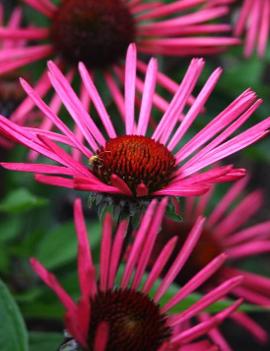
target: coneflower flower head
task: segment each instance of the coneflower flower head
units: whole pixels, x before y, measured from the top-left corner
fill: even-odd
[[[222,254],[215,258],[164,304],[161,300],[188,259],[200,236],[204,222],[204,218],[199,218],[192,230],[184,246],[171,266],[169,273],[160,281],[158,280],[161,271],[168,260],[175,246],[176,238],[172,239],[161,251],[150,273],[146,275],[145,271],[160,227],[167,203],[165,198],[159,203],[154,199],[147,209],[127,254],[124,249],[124,240],[128,225],[126,220],[121,221],[114,234],[112,219],[108,213],[105,217],[101,243],[99,270],[99,275],[94,265],[90,248],[80,200],[76,200],[74,208],[76,230],[78,239],[78,272],[81,294],[79,301],[75,302],[62,287],[55,277],[50,273],[35,259],[30,260],[34,269],[42,279],[58,296],[66,310],[65,323],[67,331],[84,350],[105,351],[119,350],[124,351],[167,351],[171,350],[188,351],[195,351],[201,346],[201,350],[208,350],[209,344],[204,342],[197,344],[196,340],[204,335],[220,323],[239,306],[240,301],[211,317],[208,321],[192,325],[188,328],[180,327],[183,322],[195,316],[213,303],[219,300],[234,287],[240,284],[242,280],[241,276],[225,281],[188,308],[177,313],[170,312],[175,306],[209,278],[224,262],[226,255]],[[123,255],[127,257],[124,265],[121,264]]]
[[[189,233],[197,218],[208,213],[201,236],[188,261],[176,280],[182,286],[203,267],[223,251],[228,255],[227,263],[208,280],[205,285],[199,288],[203,291],[207,291],[223,279],[232,277],[238,274],[245,276],[241,286],[231,290],[231,294],[237,297],[241,296],[250,303],[265,307],[270,307],[270,280],[266,277],[239,269],[237,264],[243,260],[270,252],[270,222],[266,221],[248,226],[247,222],[254,217],[261,207],[263,199],[261,191],[256,190],[244,196],[243,195],[249,176],[232,185],[212,210],[211,200],[214,188],[205,195],[198,198],[192,197],[183,201],[183,222],[175,222],[168,219],[163,221],[163,226],[153,251],[153,260],[158,255],[160,248],[164,247],[171,238],[177,236],[178,238],[175,251],[172,255],[171,260],[176,256],[178,251],[183,245]],[[235,313],[232,318],[246,329],[260,342],[266,342],[268,338],[267,332],[245,313]],[[225,346],[221,349],[226,351],[229,347],[221,334],[217,332],[212,336],[215,342],[220,341]]]
[[[13,71],[18,68],[49,58],[55,59],[66,73],[71,84],[74,80],[74,69],[80,61],[84,63],[91,74],[96,78],[95,72],[104,77],[105,84],[115,98],[119,100],[118,86],[122,87],[124,71],[122,63],[128,45],[132,42],[136,42],[140,54],[159,54],[171,56],[201,55],[215,53],[222,51],[229,46],[238,44],[239,39],[226,35],[231,29],[229,25],[217,22],[230,10],[227,6],[217,6],[213,8],[206,8],[207,0],[181,0],[168,4],[163,0],[159,2],[150,2],[146,0],[81,0],[70,0],[60,1],[56,5],[50,0],[43,1],[37,0],[23,0],[23,2],[39,12],[47,19],[47,27],[41,27],[29,22],[29,27],[22,27],[19,23],[15,26],[3,26],[0,30],[0,38],[13,45],[0,50],[0,74]],[[27,98],[14,112],[10,118],[17,123],[24,124],[30,119],[29,125],[37,125],[38,121],[42,128],[49,130],[53,127],[48,123],[43,123],[38,119],[33,122],[29,115],[35,105]],[[36,88],[41,97],[51,99],[51,104],[57,112],[62,108],[57,96],[51,94],[51,85],[45,71],[37,81]],[[160,85],[174,94],[178,85],[163,75],[157,74]],[[153,102],[162,112],[166,107],[166,102],[157,97]],[[145,65],[143,61],[138,60],[138,68],[144,76]],[[143,92],[143,82],[138,78],[136,83],[139,91]],[[24,47],[17,47],[17,43],[24,41]],[[83,86],[81,90],[84,97]]]
[[[0,37],[4,39],[17,40],[37,40],[39,45],[29,45],[24,51],[14,50],[7,51],[10,55],[1,61],[6,64],[0,71],[6,71],[53,55],[60,56],[63,60],[73,64],[82,61],[90,68],[111,66],[124,56],[130,42],[137,42],[140,52],[151,54],[160,54],[182,56],[198,54],[206,54],[216,52],[228,46],[238,44],[239,40],[222,34],[230,31],[230,26],[217,23],[210,23],[214,20],[222,18],[228,11],[227,6],[218,6],[213,9],[204,8],[208,1],[204,0],[176,1],[168,5],[165,1],[157,2],[150,2],[143,0],[102,0],[98,1],[92,0],[68,0],[62,1],[57,5],[50,0],[43,1],[35,0],[24,0],[23,2],[38,11],[48,19],[48,27],[44,28],[33,26],[26,28],[1,28]],[[50,41],[46,45],[45,41]]]
[[[71,64],[76,64],[80,61],[84,61],[89,68],[103,68],[111,65],[117,62],[124,56],[129,43],[134,42],[135,38],[135,21],[128,7],[127,3],[121,0],[103,0],[99,1],[93,0],[67,0],[61,2],[58,6],[52,18],[52,23],[50,31],[50,36],[56,51],[60,53],[64,60],[70,61]]]
[[[183,139],[198,116],[214,88],[221,73],[220,69],[214,71],[193,102],[191,107],[185,112],[188,100],[205,65],[203,59],[193,59],[177,91],[155,129],[149,128],[157,76],[157,62],[153,58],[148,65],[140,108],[137,119],[135,110],[137,70],[136,47],[132,43],[128,50],[125,71],[125,90],[123,95],[117,95],[123,114],[123,131],[117,132],[112,120],[85,66],[80,64],[79,69],[87,98],[81,101],[71,87],[68,81],[55,64],[49,62],[49,75],[51,82],[76,125],[72,130],[58,117],[53,108],[45,104],[37,93],[29,84],[22,80],[24,89],[40,110],[59,132],[52,132],[39,128],[29,128],[17,125],[2,117],[0,119],[0,129],[4,135],[23,144],[38,153],[55,161],[58,165],[42,164],[13,164],[1,163],[4,167],[19,171],[28,171],[36,173],[39,181],[49,184],[87,191],[93,194],[99,193],[99,203],[116,202],[121,207],[128,207],[132,201],[135,208],[155,197],[169,196],[176,197],[198,195],[208,191],[210,183],[230,181],[245,175],[245,170],[236,170],[230,165],[206,169],[212,164],[246,147],[267,135],[270,122],[268,118],[235,136],[231,137],[251,116],[261,103],[254,92],[248,89],[194,136],[183,145]],[[93,120],[91,111],[87,111],[85,104],[90,99],[100,119],[99,124]],[[71,154],[58,144],[66,144]]]

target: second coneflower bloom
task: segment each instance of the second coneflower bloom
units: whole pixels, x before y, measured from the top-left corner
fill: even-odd
[[[99,265],[99,271],[94,265],[83,215],[81,202],[77,200],[74,207],[75,223],[78,242],[78,275],[80,290],[80,297],[77,302],[64,290],[54,275],[50,273],[35,259],[31,260],[32,267],[46,284],[55,292],[65,308],[65,326],[72,339],[72,344],[79,345],[83,350],[90,351],[172,351],[218,351],[215,346],[211,347],[209,343],[200,339],[219,324],[239,306],[240,301],[214,315],[207,321],[187,326],[185,322],[221,299],[234,287],[240,284],[242,279],[240,276],[223,282],[188,308],[176,311],[172,310],[221,267],[226,257],[223,253],[215,258],[185,285],[171,297],[165,297],[176,275],[180,272],[191,253],[201,234],[204,220],[200,218],[192,229],[184,247],[180,250],[167,275],[162,280],[158,279],[162,269],[170,257],[176,243],[176,238],[172,239],[161,251],[150,273],[147,276],[145,271],[158,233],[167,204],[167,200],[163,199],[160,203],[154,200],[149,206],[134,237],[134,241],[128,249],[128,255],[125,254],[124,245],[128,222],[123,220],[113,233],[112,217],[108,214],[104,218]],[[123,256],[127,257],[125,264],[121,261]]]
[[[118,101],[123,112],[124,123],[117,130],[85,66],[80,63],[79,70],[84,85],[86,99],[80,100],[71,87],[68,81],[55,64],[49,62],[49,77],[54,88],[73,120],[72,129],[59,118],[52,107],[45,104],[36,92],[25,81],[21,81],[25,90],[49,122],[53,123],[58,132],[53,132],[38,128],[27,128],[16,124],[3,117],[0,118],[0,129],[3,135],[24,145],[41,155],[53,160],[56,164],[40,163],[1,163],[6,168],[18,171],[34,172],[38,181],[58,186],[82,190],[94,193],[110,194],[122,199],[132,199],[171,196],[175,197],[198,195],[207,191],[210,183],[229,181],[243,176],[244,170],[236,170],[229,166],[218,166],[212,169],[206,169],[212,164],[244,148],[265,136],[270,126],[270,117],[235,136],[231,137],[249,118],[262,102],[257,98],[255,93],[248,89],[194,136],[187,140],[187,133],[198,116],[220,77],[221,69],[215,69],[195,99],[191,107],[186,109],[188,100],[204,67],[204,61],[200,59],[193,59],[176,93],[156,127],[152,130],[149,124],[151,116],[157,73],[157,61],[152,59],[147,68],[143,94],[138,112],[135,107],[136,95],[136,47],[132,44],[128,49],[125,71],[125,90],[123,95],[118,94]],[[93,110],[89,113],[84,102],[90,99]],[[95,122],[92,116],[97,113],[100,121]]]
[[[218,202],[213,210],[209,211],[214,188],[207,194],[199,198],[190,198],[185,200],[184,213],[184,222],[175,222],[168,219],[164,220],[162,229],[153,252],[153,257],[157,257],[160,249],[174,236],[178,236],[174,257],[182,246],[187,237],[190,230],[198,217],[208,213],[200,240],[194,249],[185,267],[176,279],[180,285],[184,284],[202,268],[221,252],[225,252],[228,256],[227,264],[213,276],[204,286],[200,287],[201,291],[207,291],[221,279],[229,278],[241,274],[244,278],[241,286],[232,289],[231,293],[238,298],[242,297],[251,304],[270,308],[270,281],[267,277],[237,268],[240,263],[248,258],[270,253],[270,222],[266,221],[248,226],[247,224],[262,206],[262,193],[257,190],[242,197],[248,179],[247,177],[232,185]],[[232,317],[234,321],[249,331],[258,341],[263,343],[267,341],[269,334],[246,313],[235,313]],[[227,351],[232,349],[217,329],[210,334],[222,351]],[[202,317],[207,321],[207,314]]]
[[[99,72],[105,79],[105,85],[114,95],[117,87],[123,85],[123,61],[128,45],[132,42],[136,42],[140,56],[147,54],[160,54],[170,56],[204,55],[219,52],[229,46],[237,44],[240,40],[230,36],[230,25],[218,22],[229,10],[227,6],[217,6],[213,8],[206,8],[207,0],[190,1],[182,0],[167,4],[164,0],[156,2],[150,2],[146,0],[60,0],[56,5],[50,0],[43,1],[37,0],[23,0],[23,2],[39,12],[47,19],[47,27],[41,27],[30,23],[28,27],[23,27],[19,24],[0,28],[0,40],[8,40],[13,46],[0,50],[0,74],[13,71],[17,68],[22,67],[41,61],[45,64],[45,59],[54,59],[59,63],[71,82],[74,81],[74,69],[82,61],[91,74]],[[57,97],[51,96],[50,91],[51,86],[45,71],[37,82],[36,89],[42,97],[52,98],[52,104],[59,109],[61,105],[57,101]],[[29,121],[29,113],[33,106],[28,98],[14,112],[10,118],[17,123],[24,124]],[[177,86],[173,81],[158,75],[159,84],[174,93]],[[144,68],[143,61],[139,60],[138,68],[143,74]],[[164,111],[164,105],[154,98],[154,103]],[[22,48],[15,45],[23,40],[26,45]],[[30,120],[31,125],[37,125],[40,121],[38,117],[36,121]],[[42,128],[50,129],[50,124],[43,123]],[[142,83],[137,79],[138,89],[142,90]]]
[[[136,42],[141,53],[180,56],[210,54],[230,45],[236,45],[239,40],[223,34],[230,31],[230,26],[225,24],[213,22],[228,13],[228,7],[219,5],[215,8],[205,8],[207,0],[185,1],[177,1],[167,4],[164,0],[157,2],[151,2],[144,0],[62,0],[56,5],[50,0],[43,1],[37,0],[23,0],[24,3],[32,7],[47,18],[47,27],[37,27],[32,24],[28,27],[1,28],[0,39],[19,40],[33,40],[37,42],[27,46],[24,50],[2,50],[0,58],[1,67],[0,72],[6,71],[32,63],[41,59],[59,57],[64,64],[77,65],[79,61],[84,62],[89,69],[108,68],[121,61],[130,42]]]

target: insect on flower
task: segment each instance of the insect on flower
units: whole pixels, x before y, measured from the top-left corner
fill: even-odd
[[[102,158],[102,156],[104,153],[108,153],[111,154],[111,151],[103,151],[98,154],[92,155],[89,159],[89,163],[91,167],[92,165],[92,167],[97,165],[98,166],[102,167],[103,165],[104,158]]]

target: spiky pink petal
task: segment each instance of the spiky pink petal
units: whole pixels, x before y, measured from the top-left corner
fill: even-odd
[[[175,278],[179,273],[186,262],[198,241],[202,232],[203,225],[205,220],[204,218],[199,218],[196,222],[189,235],[189,236],[175,260],[167,274],[165,276],[154,298],[155,301],[159,301]]]
[[[202,335],[213,328],[215,326],[220,323],[222,323],[224,319],[228,317],[231,313],[237,309],[242,302],[242,300],[239,300],[236,302],[231,306],[208,320],[199,324],[194,327],[189,329],[190,330],[185,331],[178,336],[175,336],[173,339],[174,343],[181,344],[179,345],[190,342],[191,340],[198,337]]]

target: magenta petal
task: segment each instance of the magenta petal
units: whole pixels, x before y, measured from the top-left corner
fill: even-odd
[[[130,196],[132,196],[132,193],[127,184],[119,177],[115,174],[114,173],[111,177],[111,182],[113,186],[117,188],[124,194]]]
[[[30,261],[32,267],[35,271],[40,277],[57,295],[69,313],[75,314],[76,309],[76,305],[75,304],[71,298],[64,290],[53,274],[49,273],[36,259],[32,258]]]
[[[84,299],[89,300],[90,296],[94,294],[97,290],[95,280],[95,269],[93,263],[87,232],[86,224],[85,223],[83,213],[82,203],[80,199],[76,199],[74,206],[74,217],[78,242],[78,273],[80,284],[81,294]]]

